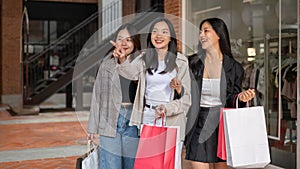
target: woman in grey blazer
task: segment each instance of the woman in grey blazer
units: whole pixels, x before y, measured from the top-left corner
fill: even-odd
[[[112,56],[112,52],[110,52],[106,58],[100,65],[94,85],[88,125],[88,133],[87,140],[93,140],[95,134],[100,134],[100,169],[132,169],[134,164],[139,137],[138,139],[138,131],[136,126],[129,126],[132,110],[132,103],[133,103],[136,91],[136,81],[129,80],[120,75],[117,68],[117,60]],[[114,40],[120,47],[126,59],[130,62],[135,59],[141,49],[140,40],[136,30],[131,24],[125,24],[118,29],[114,38]],[[113,47],[111,51],[115,49]]]

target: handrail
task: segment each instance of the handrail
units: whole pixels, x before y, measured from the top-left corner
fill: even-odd
[[[29,19],[28,12],[26,7],[24,7],[22,18],[23,26],[24,24],[27,26],[25,27],[26,33],[26,42],[25,42],[23,38],[22,50],[23,48],[22,52],[24,52],[24,43],[26,43],[26,51],[25,57],[26,59],[24,60],[28,60],[29,56],[29,49],[28,45],[29,37]],[[22,78],[23,83],[24,81],[25,79],[25,86],[29,86],[29,80],[27,75],[25,78],[26,79]],[[24,97],[27,98],[29,96],[29,92],[28,88],[25,88],[25,92]],[[29,67],[28,69],[28,64],[26,64],[25,67],[25,74],[28,75]],[[21,65],[23,71],[24,71],[24,67],[22,63],[22,67]],[[22,34],[24,35],[25,32],[23,32],[24,31],[24,27],[23,29]],[[24,89],[22,89],[23,91],[24,93]],[[23,75],[21,72],[22,76],[23,77]],[[25,22],[24,21],[25,19]],[[23,58],[22,59],[23,61]]]
[[[65,33],[57,39],[50,43],[43,51],[32,56],[28,59],[28,62],[31,62],[35,60],[44,54],[48,51],[54,48],[56,44],[57,44],[63,41],[79,30],[83,27],[85,26],[93,20],[98,17],[99,12],[98,11],[93,14],[77,25]],[[109,5],[102,9],[102,12],[106,10],[111,8],[111,7],[116,5],[118,2],[116,1],[114,2],[113,2]],[[159,6],[159,5],[156,4],[150,9],[146,11],[151,11]]]
[[[85,26],[93,20],[98,17],[98,12],[96,12],[82,22],[73,28],[68,31],[57,39],[55,40],[51,43],[41,52],[34,55],[29,58],[28,62],[31,62],[35,60],[46,53],[47,52],[55,47],[56,45],[65,40],[69,37],[71,36],[76,32]]]
[[[24,90],[26,87],[28,94],[24,101],[24,104],[31,105],[35,105],[40,103],[46,99],[54,93],[60,90],[68,84],[73,80],[80,76],[76,70],[74,70],[75,62],[83,46],[88,39],[97,29],[99,25],[95,25],[98,17],[99,12],[96,12],[79,24],[54,41],[46,47],[44,51],[34,55],[28,60],[23,62],[23,63],[30,67],[29,73],[24,74],[25,78],[29,78],[29,85],[24,83]],[[112,46],[108,43],[104,43],[110,39],[112,35],[106,38],[91,51],[87,52],[88,56],[83,59],[77,67],[81,67],[82,73],[87,71],[91,69],[91,65],[97,63],[99,55],[104,55],[105,53]],[[158,10],[157,6],[152,6],[154,7],[146,11],[145,15],[140,15],[134,19],[133,24],[137,26],[138,29],[143,27],[146,23],[144,18],[148,18],[151,14],[147,12],[153,12]],[[60,58],[58,70],[53,75],[53,71],[47,71],[50,65],[49,58],[53,58],[55,46],[58,50],[59,58]],[[119,2],[115,2],[105,7],[102,11],[106,10],[110,7],[113,7],[109,10],[114,10],[114,6]],[[51,75],[46,75],[43,73],[51,73]]]
[[[31,62],[35,60],[44,54],[48,51],[52,49],[58,44],[62,42],[79,30],[85,26],[93,20],[97,18],[99,13],[98,11],[93,14],[77,25],[59,37],[59,38],[55,40],[51,43],[41,52],[34,55],[29,58],[28,62]],[[113,2],[109,5],[104,8],[101,12],[105,11],[116,5],[116,4],[120,2]]]

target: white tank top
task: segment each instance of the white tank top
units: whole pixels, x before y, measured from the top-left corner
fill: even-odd
[[[159,64],[158,69],[155,73],[153,70],[153,75],[150,75],[147,71],[146,76],[146,90],[145,94],[146,104],[151,105],[157,105],[170,102],[169,101],[171,96],[172,90],[170,86],[170,82],[175,76],[176,78],[176,69],[175,69],[171,72],[170,72],[163,74],[158,74],[161,72],[165,69],[166,65],[165,65],[164,61],[159,61]]]
[[[200,104],[201,107],[213,107],[217,106],[222,105],[222,103],[220,97],[220,78],[216,79],[211,79],[203,78],[202,87],[201,99]]]

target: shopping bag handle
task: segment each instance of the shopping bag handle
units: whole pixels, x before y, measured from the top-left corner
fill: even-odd
[[[87,145],[87,154],[90,154],[92,152],[93,148],[97,147],[96,146],[96,145],[92,140],[88,140]]]
[[[236,108],[238,109],[239,108],[238,105],[238,100],[239,100],[237,95],[236,100]],[[249,101],[246,102],[246,107],[249,107]]]
[[[164,114],[161,116],[162,120],[162,126],[164,126]],[[154,122],[154,126],[156,126],[156,121],[157,119],[155,117]]]

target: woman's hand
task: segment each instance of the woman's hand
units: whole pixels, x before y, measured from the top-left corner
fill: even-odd
[[[93,134],[88,134],[87,136],[87,140],[89,140],[94,141],[95,135]]]
[[[126,59],[126,53],[124,49],[116,43],[115,42],[111,40],[110,42],[115,48],[113,51],[112,55],[116,58],[118,58],[119,63],[123,63]]]
[[[155,110],[156,110],[155,113],[155,118],[158,119],[162,117],[163,115],[164,117],[166,113],[166,109],[165,106],[161,104],[162,105],[157,106]]]
[[[182,84],[180,80],[176,79],[178,78],[176,77],[172,79],[170,83],[170,86],[173,90],[174,88],[179,95],[181,94],[181,92]]]
[[[250,100],[254,98],[255,94],[255,90],[253,89],[249,89],[247,90],[242,92],[238,94],[238,99],[244,102],[248,102]]]

